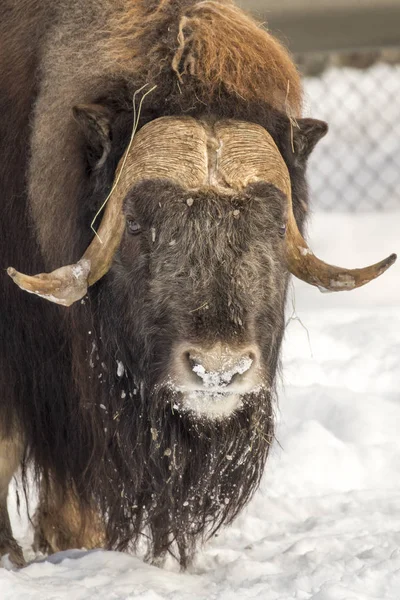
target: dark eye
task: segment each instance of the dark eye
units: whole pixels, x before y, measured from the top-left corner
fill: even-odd
[[[129,233],[135,235],[141,233],[142,229],[140,224],[136,221],[132,219],[128,219],[127,221],[127,225]]]
[[[282,237],[284,237],[286,233],[286,225],[287,224],[283,225],[279,228],[279,235]]]

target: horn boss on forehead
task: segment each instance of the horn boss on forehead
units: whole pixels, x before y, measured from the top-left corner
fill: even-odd
[[[138,132],[119,164],[115,176],[114,191],[107,204],[99,230],[81,259],[76,264],[64,266],[50,273],[33,276],[24,275],[10,267],[7,272],[20,288],[67,307],[85,296],[88,287],[100,279],[110,268],[124,229],[124,218],[122,212],[122,203],[129,190],[135,182],[145,179],[169,179],[188,189],[214,189],[225,194],[236,193],[252,182],[261,181],[271,183],[285,194],[288,203],[287,244],[287,265],[290,272],[302,280],[323,290],[335,291],[350,290],[363,285],[379,276],[395,262],[396,258],[394,254],[380,262],[362,269],[344,269],[324,263],[313,254],[299,231],[293,212],[291,196],[291,183],[287,167],[274,141],[267,131],[260,126],[246,122],[227,120],[218,121],[213,125],[187,117],[162,117],[147,124]]]

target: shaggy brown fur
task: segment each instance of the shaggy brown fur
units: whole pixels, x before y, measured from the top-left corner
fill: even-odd
[[[11,561],[18,566],[24,566],[25,562],[21,548],[13,538],[11,526],[8,514],[7,505],[8,488],[11,480],[20,463],[23,453],[23,445],[18,435],[14,435],[13,439],[6,439],[0,436],[0,557],[8,553]]]
[[[91,536],[90,511],[95,504],[106,523],[106,546],[123,549],[135,544],[144,533],[149,536],[149,557],[160,557],[176,545],[182,566],[186,566],[197,542],[233,519],[257,487],[272,440],[274,387],[284,324],[284,305],[288,278],[279,231],[285,212],[285,199],[270,186],[254,187],[233,200],[214,196],[201,199],[189,213],[185,190],[152,180],[137,188],[125,203],[126,214],[143,220],[143,234],[133,239],[126,234],[109,275],[92,288],[85,302],[66,311],[21,292],[4,276],[0,290],[0,427],[9,438],[20,430],[42,486],[38,538],[52,549],[83,543]],[[90,221],[111,188],[115,169],[132,131],[132,95],[143,84],[157,84],[157,89],[147,98],[138,126],[163,115],[242,119],[260,124],[272,134],[288,166],[292,181],[294,212],[301,227],[308,198],[304,175],[307,157],[318,137],[312,125],[294,130],[293,153],[290,117],[300,115],[301,91],[297,73],[287,54],[275,40],[230,2],[201,2],[194,0],[5,0],[0,6],[0,133],[1,269],[11,265],[25,272],[40,272],[77,260],[91,239]],[[179,399],[167,385],[169,358],[176,344],[186,339],[252,342],[259,345],[267,388],[245,399],[243,409],[225,422],[202,423],[172,408]],[[85,120],[74,105],[90,104],[89,125]],[[55,510],[62,510],[57,535],[53,536]],[[230,201],[246,218],[232,220]],[[79,517],[70,498],[72,489],[79,500]],[[101,124],[92,128],[97,103]],[[210,310],[198,310],[207,294]],[[122,377],[116,369],[117,359],[125,365]],[[152,243],[152,227],[158,231],[157,243]],[[13,545],[3,517],[9,548]],[[183,208],[186,227],[180,227]]]
[[[91,549],[101,547],[106,543],[105,532],[100,520],[98,512],[91,507],[83,506],[70,489],[67,494],[53,482],[48,482],[42,485],[38,509],[35,515],[35,530],[34,549],[43,553],[53,553],[73,548],[82,548]]]
[[[122,72],[146,72],[147,79],[152,81],[158,78],[157,68],[169,63],[178,76],[179,82],[183,87],[189,76],[200,81],[208,97],[218,94],[223,87],[232,93],[248,100],[263,101],[284,112],[288,111],[295,116],[300,116],[302,91],[299,77],[293,62],[277,40],[228,0],[195,2],[164,0],[154,9],[143,10],[143,3],[126,2],[126,7],[108,21],[111,43],[105,46],[113,70],[118,65]],[[146,46],[146,55],[136,53],[137,49]]]

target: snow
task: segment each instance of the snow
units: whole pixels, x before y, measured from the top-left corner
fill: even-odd
[[[116,361],[117,363],[117,376],[121,378],[124,374],[125,372],[125,368],[122,362],[120,361]]]
[[[24,570],[14,571],[5,557],[0,573],[0,600],[191,600],[195,598],[207,600],[400,600],[400,265],[396,264],[382,277],[362,288],[349,292],[324,294],[298,280],[293,283],[288,308],[288,323],[283,352],[284,365],[279,397],[277,438],[260,488],[247,508],[233,524],[211,540],[200,552],[191,571],[182,574],[170,559],[163,570],[146,564],[136,557],[116,552],[72,550],[47,557],[35,556],[30,548],[32,533],[25,518],[18,518],[13,495],[9,503],[15,533],[31,563]],[[349,267],[371,264],[400,249],[400,211],[388,213],[356,214],[315,213],[309,233],[310,247],[323,260]],[[124,376],[124,366],[120,362],[116,368],[120,377]]]
[[[229,365],[233,360],[227,361],[226,368],[222,367],[225,370],[207,372],[203,365],[199,364],[195,364],[192,369],[202,380],[205,387],[223,391],[232,380],[233,377],[237,374],[243,374],[249,370],[253,362],[252,358],[248,357],[241,359],[235,364],[229,368]]]
[[[185,390],[181,404],[181,409],[196,413],[198,417],[205,419],[223,419],[229,416],[242,405],[241,393],[250,391],[255,392],[260,389],[260,385],[254,385],[250,378],[244,381],[235,382],[235,376],[247,373],[253,365],[253,359],[249,356],[238,357],[230,353],[228,348],[217,348],[208,355],[212,357],[211,363],[219,370],[206,370],[203,364],[194,362],[192,368],[193,372],[201,382],[201,388],[198,383],[193,389]]]
[[[237,393],[221,392],[213,390],[207,391],[190,391],[184,394],[183,399],[179,405],[173,405],[178,406],[178,410],[195,413],[197,418],[208,420],[221,420],[230,416],[236,410],[242,406],[241,396]]]

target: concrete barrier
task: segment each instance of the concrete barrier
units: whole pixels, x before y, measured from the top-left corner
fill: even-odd
[[[395,46],[400,46],[400,0],[238,0],[238,4],[255,15],[258,19],[267,23],[269,29],[276,35],[294,52],[316,52],[343,51],[355,49],[370,49]]]

